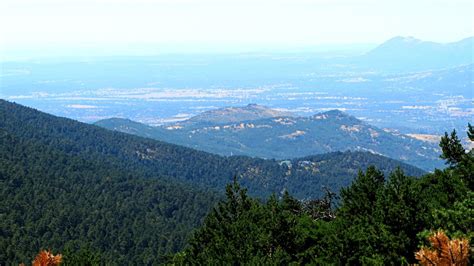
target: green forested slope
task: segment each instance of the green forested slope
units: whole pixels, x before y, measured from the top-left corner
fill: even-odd
[[[427,171],[443,167],[443,163],[439,158],[439,147],[433,143],[424,142],[396,132],[389,132],[371,125],[352,116],[337,110],[328,111],[307,117],[293,117],[285,116],[247,120],[234,121],[227,119],[226,108],[206,112],[190,119],[175,124],[156,127],[150,126],[125,119],[114,118],[98,121],[97,125],[110,129],[141,136],[155,139],[221,155],[241,155],[254,156],[262,158],[288,159],[339,151],[368,151],[411,164]],[[214,119],[198,119],[206,114]],[[238,108],[243,112],[251,107]],[[272,111],[270,108],[261,107],[262,110]]]
[[[248,196],[245,190],[236,182],[227,187],[227,198],[215,207],[206,218],[203,226],[198,229],[189,242],[187,248],[170,259],[170,263],[181,265],[245,264],[252,265],[412,265],[420,260],[425,260],[425,265],[471,265],[474,260],[474,150],[466,152],[461,145],[455,133],[450,136],[446,135],[441,142],[444,157],[450,165],[447,169],[435,171],[420,178],[411,177],[398,170],[387,176],[373,167],[368,168],[365,173],[361,172],[350,186],[341,190],[339,205],[334,206],[334,194],[328,193],[324,199],[309,201],[298,201],[287,193],[280,199],[273,197],[263,202]],[[431,241],[431,248],[427,240],[428,236],[433,235],[435,231],[444,231],[448,237],[457,239],[450,243],[440,238]],[[424,250],[432,249],[429,257],[426,253],[414,254],[424,246]],[[470,139],[474,141],[474,128],[470,127]]]
[[[179,250],[194,227],[200,224],[201,219],[218,198],[215,193],[197,190],[176,181],[146,178],[144,172],[135,166],[125,166],[113,158],[101,160],[85,154],[66,153],[52,145],[46,145],[32,139],[21,138],[0,128],[0,239],[0,264],[17,264],[21,262],[29,262],[40,249],[51,249],[61,253],[67,249],[74,251],[88,247],[101,255],[99,259],[115,264],[124,264],[132,262],[140,264],[147,264],[160,261],[163,254]]]
[[[383,157],[365,153],[344,153],[328,155],[309,167],[304,162],[312,158],[293,161],[291,170],[286,164],[280,165],[277,161],[257,159],[246,157],[222,157],[174,145],[111,131],[67,119],[55,117],[26,107],[0,100],[0,251],[0,262],[5,263],[29,262],[40,248],[46,249],[50,248],[56,252],[90,250],[98,253],[102,260],[115,264],[149,264],[160,261],[164,253],[180,251],[192,229],[200,224],[201,219],[220,197],[214,191],[220,191],[237,173],[240,181],[251,189],[252,195],[263,196],[286,189],[303,197],[315,197],[322,194],[320,185],[329,185],[331,189],[336,189],[354,178],[353,172],[370,164],[379,165],[389,171],[400,165],[406,170],[419,174],[423,172],[418,169]],[[324,165],[339,165],[339,169],[329,172]]]
[[[322,195],[322,186],[329,186],[335,191],[350,183],[359,169],[364,169],[370,165],[378,166],[386,172],[390,172],[399,166],[411,175],[421,175],[423,171],[398,161],[366,152],[336,153],[313,157],[315,165],[311,167],[300,166],[299,159],[292,160],[293,168],[289,169],[288,165],[274,160],[266,160],[242,156],[224,157],[171,144],[112,131],[68,119],[56,117],[28,108],[4,101],[0,101],[0,129],[5,131],[23,140],[33,141],[56,149],[70,155],[80,155],[109,166],[135,170],[140,172],[143,177],[168,177],[189,182],[202,187],[213,188],[222,191],[232,179],[234,175],[238,175],[241,183],[247,187],[252,195],[265,196],[287,190],[299,197],[318,197]]]

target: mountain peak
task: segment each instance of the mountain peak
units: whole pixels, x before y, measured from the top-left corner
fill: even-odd
[[[423,41],[412,36],[397,36],[388,40],[382,44],[393,43],[418,43],[423,42]]]
[[[319,113],[314,116],[325,116],[329,118],[356,118],[347,113],[338,109],[334,109],[332,110],[331,110]]]
[[[379,68],[392,71],[399,71],[408,72],[423,69],[438,69],[468,64],[473,62],[472,56],[473,49],[473,38],[468,38],[455,42],[445,43],[441,43],[429,41],[425,41],[409,36],[407,37],[397,36],[386,41],[368,52],[359,58],[360,62],[372,68]]]
[[[338,109],[332,109],[334,110],[330,110],[323,113],[324,114],[335,116],[348,116],[350,115]]]
[[[293,116],[293,114],[289,112],[283,111],[277,109],[273,109],[263,105],[259,105],[254,103],[252,103],[245,106],[235,107],[226,107],[208,111],[204,112],[189,119],[184,122],[199,123],[233,123],[237,122],[257,120],[261,119],[277,117],[286,116]]]
[[[401,49],[405,51],[411,49],[412,49],[420,45],[424,46],[427,45],[436,45],[436,43],[428,42],[426,42],[411,36],[396,36],[384,42],[369,52],[368,54],[375,54],[393,52],[393,55],[397,55],[400,53],[395,53],[395,51],[399,51]]]

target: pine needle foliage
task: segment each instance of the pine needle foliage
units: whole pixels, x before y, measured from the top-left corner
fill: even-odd
[[[469,257],[469,241],[463,238],[459,239],[454,239],[450,240],[448,236],[441,229],[428,238],[432,248],[424,247],[415,253],[415,258],[419,261],[421,265],[438,265],[442,266],[446,265],[467,266]]]
[[[62,255],[60,254],[54,255],[51,251],[41,250],[37,255],[32,263],[33,266],[57,266],[61,264],[62,260]]]
[[[441,158],[446,160],[446,163],[451,165],[451,166],[455,165],[460,162],[465,154],[465,150],[462,145],[460,139],[459,139],[455,130],[454,129],[450,135],[449,136],[447,132],[444,134],[446,135],[441,138],[440,144],[439,144],[442,150],[442,155],[440,156]]]

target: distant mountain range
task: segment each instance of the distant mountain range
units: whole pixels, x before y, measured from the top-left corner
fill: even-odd
[[[125,119],[115,118],[98,121],[95,125],[118,131],[173,143],[209,152],[227,156],[234,155],[244,155],[263,158],[272,158],[280,160],[338,151],[364,151],[385,156],[409,163],[428,171],[444,166],[439,158],[438,145],[431,142],[425,142],[403,135],[377,128],[343,112],[336,110],[321,113],[308,117],[301,117],[295,116],[290,113],[271,109],[260,105],[252,104],[244,107],[231,107],[208,111],[184,121],[178,123],[155,127]]]
[[[364,55],[357,58],[355,62],[367,67],[382,68],[386,70],[407,72],[410,71],[417,71],[440,68],[445,68],[474,63],[474,37],[466,38],[457,42],[447,43],[440,43],[424,41],[411,37],[394,37],[375,48]]]

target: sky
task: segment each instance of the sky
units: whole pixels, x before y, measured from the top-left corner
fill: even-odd
[[[377,44],[395,36],[412,36],[424,40],[440,42],[452,42],[474,35],[474,0],[263,0],[0,0],[0,42],[2,54],[25,50],[39,50],[56,47],[73,49],[78,47],[94,49],[106,53],[108,49],[139,49],[148,45],[170,50],[177,49],[190,49],[208,46],[226,47],[231,50],[239,48],[328,46],[339,44]]]

